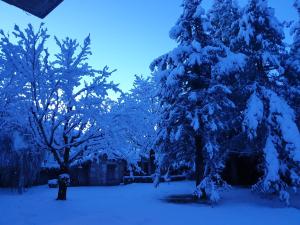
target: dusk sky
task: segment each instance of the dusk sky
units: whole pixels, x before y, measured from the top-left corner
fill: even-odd
[[[97,68],[101,68],[106,65],[113,69],[118,69],[113,78],[125,92],[130,89],[135,74],[142,74],[146,76],[150,75],[149,65],[153,59],[171,50],[175,45],[173,41],[169,39],[168,34],[169,30],[175,23],[181,12],[180,4],[182,0],[88,0],[84,1],[76,0],[66,0],[44,20],[39,19],[1,1],[0,2],[0,28],[7,32],[12,30],[15,23],[22,27],[30,23],[37,26],[42,22],[45,23],[51,35],[55,35],[61,38],[68,36],[72,38],[76,38],[81,42],[90,32],[92,43],[92,50],[93,54],[90,59],[90,64]],[[276,14],[280,20],[294,20],[298,18],[295,10],[292,6],[293,0],[270,0],[270,5],[276,9]],[[52,39],[47,43],[51,52],[57,50]],[[212,1],[205,0],[203,5],[207,10]],[[247,0],[240,0],[242,6]]]

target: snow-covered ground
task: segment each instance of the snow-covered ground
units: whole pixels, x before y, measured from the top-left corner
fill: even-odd
[[[35,187],[31,189],[23,195],[19,195],[7,189],[0,189],[0,225],[115,225],[221,225],[300,225],[300,199],[299,194],[294,200],[291,207],[286,207],[276,200],[263,199],[253,194],[247,189],[239,189],[235,188],[224,194],[221,202],[217,205],[213,207],[203,204],[187,203],[176,204],[163,200],[171,195],[191,194],[193,190],[193,183],[189,182],[174,182],[161,184],[159,188],[155,189],[152,184],[133,184],[125,186],[105,187],[79,187],[69,188],[68,197],[70,198],[64,202],[54,200],[56,195],[57,190],[49,188],[45,186]]]

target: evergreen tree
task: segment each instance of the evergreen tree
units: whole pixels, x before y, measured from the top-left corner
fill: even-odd
[[[238,33],[240,12],[239,6],[237,4],[236,0],[214,0],[212,7],[208,14],[212,28],[212,36],[216,39],[220,40],[225,46],[230,47],[231,45],[231,41],[237,34]]]
[[[158,144],[163,155],[162,165],[169,165],[173,163],[194,163],[196,180],[197,192],[198,196],[210,199],[212,201],[217,201],[219,198],[218,187],[225,185],[220,175],[223,166],[223,162],[227,152],[220,145],[222,132],[228,128],[230,119],[230,110],[235,107],[229,96],[231,95],[230,84],[224,75],[228,75],[238,68],[243,59],[239,58],[231,52],[222,44],[212,38],[211,33],[211,27],[199,0],[187,0],[183,1],[183,12],[176,24],[170,31],[170,37],[178,42],[178,46],[170,52],[160,57],[153,62],[151,67],[158,82],[160,87],[159,92],[162,108],[162,121],[159,126],[159,133]],[[239,66],[235,66],[238,60]]]
[[[235,0],[214,0],[212,7],[208,14],[211,25],[210,31],[212,36],[224,49],[226,54],[222,57],[219,56],[219,62],[214,67],[213,73],[216,77],[217,81],[221,79],[230,85],[232,93],[231,96],[231,100],[235,103],[236,107],[231,110],[231,116],[233,119],[231,122],[231,129],[224,134],[224,139],[222,143],[222,146],[230,151],[236,152],[236,150],[242,147],[244,141],[240,138],[241,134],[240,123],[241,116],[240,109],[240,104],[247,99],[240,99],[244,96],[239,95],[243,85],[240,81],[239,74],[245,70],[247,56],[239,52],[233,52],[235,49],[235,40],[239,32],[239,22],[241,14],[241,9]]]
[[[274,10],[268,6],[267,0],[250,0],[244,9],[239,25],[239,32],[235,44],[235,50],[239,51],[247,56],[247,67],[244,73],[240,73],[239,82],[242,84],[239,93],[234,93],[240,96],[247,96],[248,100],[245,106],[242,124],[244,130],[247,134],[251,143],[255,140],[256,151],[262,152],[263,160],[262,166],[264,175],[254,187],[257,190],[267,193],[278,193],[282,199],[288,202],[289,196],[287,190],[289,181],[294,186],[299,184],[300,141],[300,134],[297,126],[295,122],[295,114],[285,98],[285,91],[286,81],[284,77],[284,71],[282,57],[285,47],[283,43],[284,35],[281,22],[280,24],[274,14]],[[238,105],[242,106],[243,102]]]
[[[293,43],[291,49],[289,61],[290,66],[294,69],[297,74],[299,74],[300,72],[300,2],[299,0],[295,0],[295,1],[294,5],[298,13],[299,21],[297,21],[292,28],[291,33],[292,34],[294,38]]]
[[[289,56],[287,60],[287,67],[286,76],[289,82],[289,86],[290,90],[288,94],[289,97],[292,103],[295,107],[295,108],[297,115],[297,120],[299,125],[300,123],[300,1],[296,0],[294,4],[295,7],[298,13],[298,17],[299,17],[298,21],[292,26],[291,33],[294,37]]]

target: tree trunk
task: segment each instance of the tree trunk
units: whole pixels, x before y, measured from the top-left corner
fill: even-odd
[[[196,135],[195,140],[196,151],[195,152],[195,175],[196,187],[198,187],[201,182],[204,178],[205,174],[204,175],[205,169],[204,164],[203,145],[203,141],[201,136],[200,135]],[[203,200],[207,200],[207,194],[204,188],[201,188],[197,190],[200,192],[201,192],[201,199]]]
[[[66,200],[67,198],[67,188],[70,182],[69,173],[68,175],[69,170],[67,166],[65,166],[61,168],[61,172],[58,178],[58,184],[59,188],[58,191],[57,200]]]
[[[59,181],[59,188],[58,193],[57,200],[66,200],[67,194],[67,185],[62,182]]]
[[[203,143],[202,138],[200,135],[196,135],[195,140],[195,148],[196,146],[195,153],[195,174],[196,188],[200,183],[201,181],[204,177],[204,160],[202,148],[203,148]]]
[[[24,174],[24,167],[23,154],[21,153],[19,157],[19,170],[18,185],[18,193],[21,194],[23,193],[24,189],[24,182],[25,184],[24,179],[25,181]]]

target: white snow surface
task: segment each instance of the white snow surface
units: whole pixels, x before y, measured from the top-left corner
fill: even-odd
[[[72,187],[68,189],[68,201],[58,201],[54,200],[57,193],[57,189],[50,189],[45,186],[34,187],[24,194],[19,195],[7,189],[0,189],[0,225],[96,225],[100,224],[107,225],[221,225],[300,225],[300,198],[299,194],[292,198],[291,207],[286,207],[276,199],[261,198],[255,194],[252,194],[249,189],[234,188],[223,194],[223,197],[218,205],[212,206],[204,204],[193,203],[185,204],[177,204],[164,201],[163,199],[170,195],[189,194],[194,191],[194,182],[174,182],[160,184],[159,188],[155,189],[152,184],[133,184],[125,186],[103,187]]]
[[[219,61],[213,68],[213,72],[215,76],[224,75],[229,75],[232,73],[236,72],[243,71],[245,66],[246,66],[247,59],[246,55],[245,55],[241,53],[233,53],[229,51],[227,51],[227,53],[226,57],[222,58],[223,57],[219,57]]]

